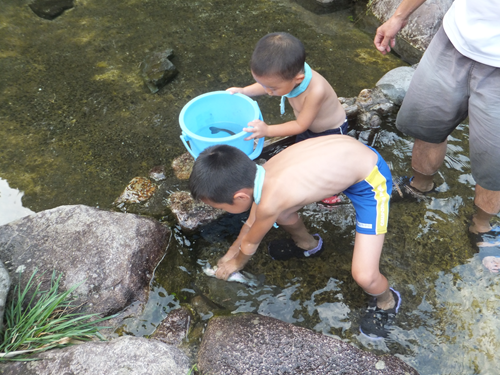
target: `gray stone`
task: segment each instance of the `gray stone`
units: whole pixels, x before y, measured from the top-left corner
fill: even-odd
[[[38,16],[45,19],[52,20],[62,14],[65,10],[73,8],[74,6],[73,0],[35,0],[28,5],[34,13]]]
[[[10,289],[11,281],[9,275],[2,262],[0,262],[0,331],[4,330],[3,329],[3,318],[8,294]]]
[[[41,360],[29,362],[19,362],[2,364],[0,368],[0,375],[51,375],[55,374],[74,375],[182,375],[188,374],[190,367],[189,360],[186,355],[177,348],[155,340],[128,336],[123,337],[107,342],[90,342],[61,349],[52,350],[34,355]]]
[[[163,52],[156,52],[147,57],[143,63],[142,77],[146,85],[152,93],[155,93],[175,77],[178,73],[178,71],[174,64],[168,59],[174,55],[172,49],[168,49]]]
[[[297,374],[320,375],[328,374],[375,375],[387,374],[394,375],[416,375],[417,371],[398,358],[390,355],[378,356],[361,350],[345,342],[273,318],[252,314],[244,314],[231,317],[215,317],[210,320],[198,353],[198,368],[202,373],[223,375],[242,374]]]
[[[194,159],[188,151],[180,156],[173,160],[172,164],[172,168],[176,177],[180,180],[188,180],[192,171],[194,163]]]
[[[187,308],[181,308],[171,311],[166,317],[158,326],[155,331],[151,336],[152,339],[155,339],[170,345],[179,345],[184,341],[185,341],[188,335],[191,323],[193,319],[192,313]]]
[[[47,287],[52,270],[62,274],[61,289],[66,290],[76,284],[82,283],[75,292],[78,304],[83,304],[82,311],[107,315],[120,311],[135,300],[146,300],[149,289],[149,283],[154,269],[163,256],[169,240],[169,229],[154,220],[134,215],[105,211],[81,205],[63,206],[37,213],[0,227],[0,260],[5,263],[12,279],[21,272],[21,287],[23,287],[35,269],[46,272],[42,289]]]
[[[178,223],[183,231],[190,232],[196,230],[201,226],[209,223],[217,219],[223,215],[225,211],[218,209],[216,209],[202,202],[194,200],[189,192],[185,191],[179,191],[171,194],[168,199],[167,203],[172,212],[175,216]]]
[[[376,87],[373,89],[366,89],[362,90],[356,99],[356,104],[358,108],[358,112],[357,119],[358,125],[365,129],[378,129],[382,123],[382,120],[386,118],[396,111],[396,107],[392,100],[388,99],[380,88]]]
[[[408,89],[415,70],[413,67],[399,67],[392,70],[387,73],[376,83],[376,87],[380,88],[386,97],[387,97],[397,105],[400,106],[405,96]]]

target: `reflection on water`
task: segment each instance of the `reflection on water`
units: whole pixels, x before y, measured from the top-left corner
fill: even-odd
[[[54,21],[40,20],[20,1],[4,0],[0,14],[0,140],[0,176],[25,194],[24,201],[31,210],[38,211],[66,204],[86,204],[107,209],[133,177],[145,175],[153,166],[166,165],[186,150],[180,142],[178,116],[183,106],[199,94],[252,83],[248,59],[257,40],[270,31],[290,31],[305,43],[309,64],[329,80],[339,96],[356,96],[362,88],[371,88],[386,71],[403,64],[394,55],[382,56],[373,48],[371,37],[360,32],[349,20],[349,12],[317,17],[288,1],[238,1],[220,0],[189,2],[176,0],[122,1],[85,1]],[[393,287],[401,292],[403,304],[390,339],[372,342],[359,334],[358,322],[368,299],[350,275],[354,231],[354,211],[349,203],[326,209],[313,203],[300,211],[307,226],[325,240],[325,251],[319,259],[272,261],[266,252],[267,242],[287,234],[281,229],[272,229],[245,269],[264,282],[255,289],[205,276],[201,264],[216,264],[237,235],[246,215],[227,215],[195,234],[185,235],[177,227],[166,257],[157,269],[150,298],[141,318],[128,321],[122,332],[140,336],[150,334],[169,311],[185,304],[204,303],[204,308],[194,307],[198,311],[197,332],[201,332],[208,319],[215,314],[253,312],[267,315],[336,337],[378,354],[396,354],[423,374],[493,375],[500,364],[500,333],[497,319],[500,295],[500,278],[486,270],[471,245],[466,227],[472,211],[474,181],[470,173],[467,126],[461,126],[450,138],[445,164],[436,178],[439,193],[426,201],[392,203],[381,268]],[[139,65],[149,52],[174,48],[173,62],[181,72],[169,85],[153,96],[140,80]],[[397,177],[409,172],[412,140],[402,136],[388,121],[372,140]],[[264,118],[271,124],[290,120],[279,116],[279,98],[258,98]],[[21,192],[0,188],[0,202],[10,194],[18,216],[32,213],[20,205]]]
[[[8,182],[0,178],[0,225],[3,225],[34,213],[34,212],[27,208],[23,206],[21,200],[24,194],[24,193],[16,189],[10,188]]]

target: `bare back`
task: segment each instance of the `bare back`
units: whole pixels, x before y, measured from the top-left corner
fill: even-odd
[[[365,179],[370,174],[377,162],[378,158],[377,154],[360,142],[350,136],[342,135],[331,135],[306,140],[293,145],[271,158],[264,166],[266,171],[262,193],[261,201],[257,210],[273,216],[286,212],[293,212],[308,204],[321,200],[343,191],[349,187]]]
[[[319,101],[321,103],[313,103],[320,106],[316,116],[309,127],[312,132],[319,133],[331,129],[337,128],[342,125],[346,117],[345,111],[338,99],[337,95],[327,80],[313,69],[312,74],[312,78],[306,90],[301,94],[294,98],[288,98],[297,120],[304,108],[304,105],[308,105],[308,100]]]

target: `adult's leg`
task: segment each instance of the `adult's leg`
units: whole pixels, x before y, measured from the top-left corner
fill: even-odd
[[[474,202],[476,207],[476,212],[473,216],[471,225],[468,229],[474,233],[482,233],[487,232],[492,229],[489,221],[500,212],[500,191],[494,191],[485,189],[476,183],[475,198]]]
[[[415,138],[412,154],[412,168],[414,173],[414,177],[411,182],[411,186],[422,192],[426,192],[432,189],[434,184],[433,179],[434,176],[443,163],[445,157],[447,145],[447,141],[438,144],[426,142]]]
[[[388,281],[385,276],[380,273],[379,268],[379,263],[385,236],[385,234],[373,235],[364,234],[356,232],[354,250],[352,264],[352,276],[359,286],[367,293],[377,297],[377,306],[385,310],[394,307],[395,303],[392,293],[390,293]]]
[[[285,217],[278,217],[278,224],[290,234],[293,240],[297,246],[305,250],[309,250],[313,249],[318,246],[318,240],[311,235],[305,226],[297,211]]]
[[[469,139],[472,176],[476,182],[475,199],[476,212],[473,216],[473,221],[469,229],[472,233],[483,233],[491,230],[490,219],[500,211],[500,151],[499,147],[500,141],[500,68],[477,63],[472,68],[470,83],[471,91],[469,103],[469,125],[470,135]]]

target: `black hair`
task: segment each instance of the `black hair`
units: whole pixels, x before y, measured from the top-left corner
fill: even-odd
[[[253,73],[257,76],[263,77],[267,76],[276,75],[285,80],[290,80],[303,70],[306,57],[305,49],[301,41],[290,34],[282,32],[268,34],[259,40],[252,55],[250,66]]]
[[[189,181],[189,185],[191,193],[194,199],[207,199],[216,203],[224,203],[233,204],[233,198],[235,193],[241,189],[246,188],[253,188],[257,168],[255,163],[244,153],[240,150],[232,146],[226,145],[216,145],[208,148],[201,152],[195,161]]]

